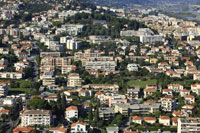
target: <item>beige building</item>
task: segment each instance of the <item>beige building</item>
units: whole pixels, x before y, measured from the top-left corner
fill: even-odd
[[[180,118],[178,119],[178,123],[177,132],[180,133],[187,133],[191,132],[196,133],[200,132],[200,118]]]
[[[53,72],[45,72],[40,75],[40,80],[42,80],[42,83],[44,86],[53,85],[55,84],[55,78]]]
[[[67,86],[70,87],[80,87],[82,84],[82,80],[79,75],[78,73],[70,73],[68,77],[68,79]]]
[[[0,72],[0,78],[4,78],[13,79],[22,79],[22,73],[14,72]]]
[[[50,111],[48,110],[25,110],[21,115],[21,126],[25,126],[23,127],[30,126],[39,125],[50,126],[50,125],[52,122],[52,115]]]
[[[165,125],[166,126],[170,126],[170,117],[168,116],[160,116],[159,121],[159,123]]]

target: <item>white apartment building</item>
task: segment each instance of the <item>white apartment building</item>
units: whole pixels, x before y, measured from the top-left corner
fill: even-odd
[[[115,71],[116,63],[115,61],[86,61],[85,69],[88,70],[98,70],[111,72],[109,71]]]
[[[174,102],[172,98],[171,98],[163,97],[165,98],[161,98],[161,109],[164,111],[171,112],[173,109],[173,104]]]
[[[13,79],[22,79],[22,73],[14,72],[0,72],[0,78],[4,78]]]
[[[191,132],[196,133],[200,132],[200,118],[179,118],[178,121],[177,132],[180,133],[187,133]]]
[[[24,127],[38,125],[50,126],[52,122],[52,115],[50,111],[48,110],[25,110],[21,115],[21,126]]]
[[[78,73],[70,73],[68,77],[68,79],[67,86],[70,87],[80,87],[82,84],[82,80],[79,75]]]
[[[146,36],[140,36],[140,42],[143,43],[151,43],[160,42],[164,42],[164,37],[161,35],[148,35]]]
[[[78,118],[78,110],[77,106],[68,106],[70,107],[66,108],[65,115],[65,119],[69,121],[70,121],[71,118]]]
[[[70,39],[68,39],[66,43],[66,48],[72,50],[77,50],[81,48],[82,43],[81,42],[76,40],[72,38]]]
[[[7,96],[8,92],[8,85],[6,84],[0,84],[0,97],[3,97]]]

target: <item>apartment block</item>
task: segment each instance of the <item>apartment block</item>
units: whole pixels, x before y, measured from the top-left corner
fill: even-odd
[[[190,133],[188,132],[192,133],[190,132],[196,133],[200,132],[200,118],[179,118],[178,121],[177,132],[180,133]]]
[[[70,73],[68,77],[68,79],[67,86],[70,87],[80,87],[82,84],[82,80],[79,75],[78,73]]]
[[[25,110],[21,115],[21,126],[25,126],[23,127],[30,126],[39,125],[50,126],[52,122],[52,115],[50,111],[48,110]]]

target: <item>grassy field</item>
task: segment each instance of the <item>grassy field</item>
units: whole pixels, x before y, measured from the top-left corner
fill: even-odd
[[[132,80],[128,81],[128,85],[130,86],[133,85],[137,85],[141,87],[139,88],[145,88],[147,84],[156,84],[156,80],[155,79],[153,80],[142,81],[140,80]]]

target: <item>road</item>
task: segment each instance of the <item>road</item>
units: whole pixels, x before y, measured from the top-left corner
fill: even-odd
[[[12,128],[17,126],[20,120],[20,117],[18,117],[17,120],[13,121],[8,121],[10,122],[6,123],[8,126],[8,127],[5,131],[5,133],[9,133],[9,130],[12,129]]]

